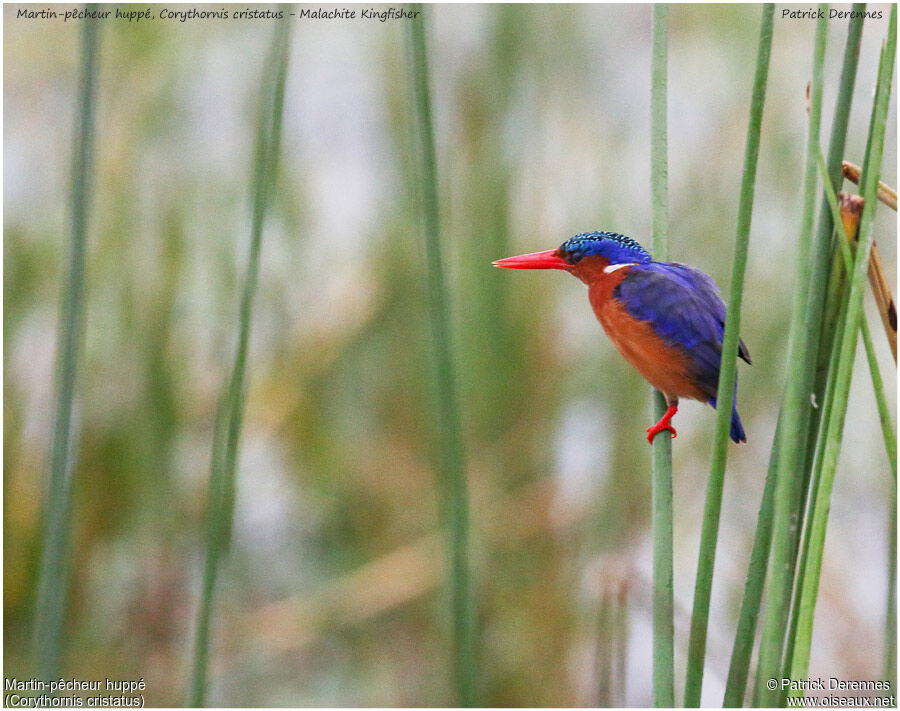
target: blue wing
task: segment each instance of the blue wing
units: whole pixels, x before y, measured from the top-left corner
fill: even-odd
[[[683,347],[692,358],[694,377],[712,399],[717,392],[726,307],[713,280],[703,272],[685,264],[652,262],[633,266],[628,274],[613,292],[613,297],[621,301],[631,317],[651,323],[655,331],[666,343]],[[740,342],[739,355],[750,363],[749,354],[744,344]]]

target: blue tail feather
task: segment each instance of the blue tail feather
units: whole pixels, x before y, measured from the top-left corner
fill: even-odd
[[[746,435],[735,405],[732,411],[730,434],[732,440],[737,443],[746,443]]]
[[[733,402],[730,435],[731,439],[736,443],[746,443],[747,439],[736,406],[736,400]],[[716,397],[711,397],[708,402],[714,408],[716,408]]]

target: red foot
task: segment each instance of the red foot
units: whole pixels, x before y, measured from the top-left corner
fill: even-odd
[[[670,423],[671,418],[677,413],[677,406],[668,407],[668,408],[663,416],[656,424],[651,427],[647,428],[647,441],[652,444],[654,437],[660,432],[664,430],[670,431],[673,440],[677,435],[677,432]]]

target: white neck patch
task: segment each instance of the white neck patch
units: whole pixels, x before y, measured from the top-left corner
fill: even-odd
[[[638,263],[622,263],[624,264],[609,265],[603,269],[603,273],[609,274],[617,270],[625,267],[636,266]]]

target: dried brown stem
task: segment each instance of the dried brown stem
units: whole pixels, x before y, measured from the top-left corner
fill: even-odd
[[[881,260],[875,244],[873,244],[871,250],[868,271],[869,278],[895,363],[897,362],[897,321],[896,310],[889,283],[885,275]],[[838,195],[840,203],[841,215],[846,235],[852,235],[856,240],[856,232],[864,201],[860,196],[842,192]],[[848,165],[845,161],[845,177]]]
[[[895,190],[884,183],[879,181],[878,186],[878,197],[880,201],[895,211],[897,211],[897,194]],[[843,176],[848,180],[858,185],[859,183],[861,171],[860,167],[847,161],[842,161],[842,168]]]

